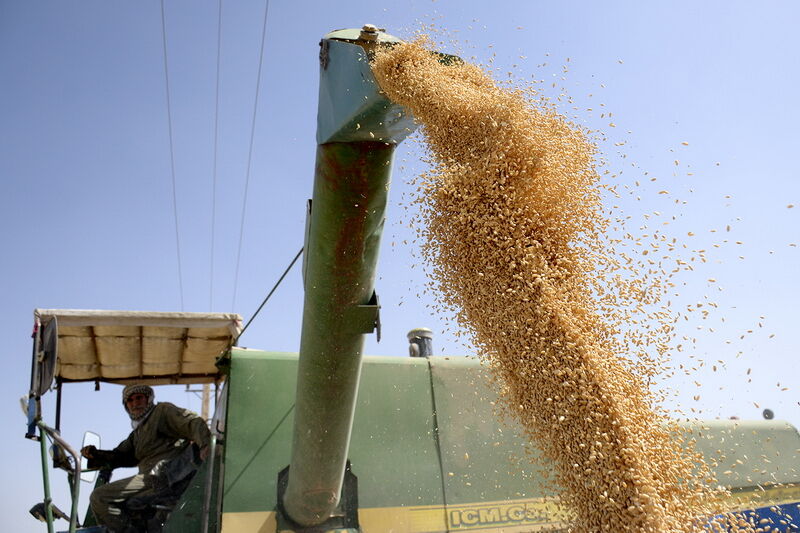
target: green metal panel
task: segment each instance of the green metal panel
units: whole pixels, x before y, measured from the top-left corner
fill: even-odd
[[[225,477],[223,493],[223,513],[274,510],[276,502],[278,472],[289,464],[297,365],[297,356],[293,354],[281,354],[239,349],[232,349],[225,441]]]
[[[681,424],[691,429],[693,438],[697,440],[697,448],[713,467],[719,484],[735,489],[736,488],[800,482],[800,435],[797,429],[785,421],[773,420],[743,421],[731,420],[709,420]]]
[[[362,508],[369,507],[431,505],[442,503],[441,474],[434,437],[433,410],[427,361],[423,359],[388,357],[365,357],[353,431],[350,456],[353,472],[359,480],[359,503]]]
[[[204,500],[209,463],[207,462],[202,465],[170,515],[169,519],[165,525],[163,533],[174,533],[197,532],[202,531]],[[218,525],[218,517],[215,512],[217,508],[216,496],[219,476],[215,475],[212,483],[209,519],[209,532],[217,531]],[[221,462],[218,457],[214,471],[218,475]]]
[[[446,494],[448,504],[542,497],[548,493],[540,471],[532,467],[526,453],[525,442],[518,434],[518,425],[504,424],[494,412],[497,395],[489,385],[485,369],[473,358],[459,357],[447,358],[430,358],[444,469],[446,473]]]
[[[528,531],[547,522],[540,514],[549,515],[554,505],[543,498],[551,495],[541,469],[533,468],[525,454],[524,440],[516,434],[515,425],[499,421],[494,410],[495,397],[483,368],[475,359],[461,357],[418,359],[403,357],[364,357],[349,457],[358,480],[359,516],[363,531],[431,532],[444,531],[446,519],[451,530]],[[234,349],[232,354],[227,418],[223,512],[235,515],[223,533],[242,531],[241,522],[253,518],[253,530],[272,531],[276,506],[278,473],[289,463],[297,357],[293,355]],[[752,508],[794,498],[800,490],[798,464],[800,437],[794,427],[779,421],[712,421],[697,423],[698,447],[709,460],[724,457],[714,468],[722,483],[731,488],[737,498],[730,501],[729,508]]]
[[[353,472],[359,479],[359,502],[361,507],[404,506],[441,503],[441,479],[433,432],[432,409],[427,361],[407,358],[365,357],[362,383],[359,394],[350,456]],[[273,511],[277,505],[277,473],[289,464],[297,358],[293,355],[234,349],[232,353],[226,439],[223,512]]]

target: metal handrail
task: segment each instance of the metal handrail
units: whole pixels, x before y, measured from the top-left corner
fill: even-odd
[[[45,436],[45,432],[40,426],[39,428],[40,435],[39,436],[40,445],[44,491],[44,503],[45,518],[48,528],[48,533],[54,533],[53,522],[52,503],[50,491],[49,474],[47,452],[47,445]]]
[[[74,458],[74,463],[73,480],[71,484],[71,492],[72,502],[70,514],[69,527],[69,533],[75,533],[77,526],[78,503],[80,491],[80,484],[81,468],[80,453],[72,448],[60,435],[55,429],[48,426],[40,420],[37,424],[41,431],[46,434],[66,451]],[[42,437],[42,445],[43,455],[42,459],[45,475],[45,506],[47,514],[49,533],[53,531],[53,522],[51,506],[52,502],[49,499],[49,476],[47,476],[46,459],[46,446]]]
[[[207,469],[204,487],[202,512],[201,533],[207,533],[209,526],[209,519],[214,475],[217,443],[217,438],[216,433],[212,433],[210,445],[209,455],[206,459]]]

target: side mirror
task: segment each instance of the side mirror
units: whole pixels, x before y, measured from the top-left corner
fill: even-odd
[[[87,471],[88,467],[88,459],[84,457],[81,457],[81,481],[92,483],[95,481],[97,475],[97,471]],[[84,435],[81,449],[87,446],[94,446],[99,449],[101,444],[101,439],[99,435],[88,430]]]

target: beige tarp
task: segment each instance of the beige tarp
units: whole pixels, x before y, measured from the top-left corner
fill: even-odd
[[[55,375],[66,381],[82,381],[137,382],[154,384],[169,383],[197,383],[212,382],[220,378],[215,362],[234,342],[241,330],[242,322],[239,314],[84,310],[36,309],[34,315],[45,326],[56,316],[58,328],[58,358]]]

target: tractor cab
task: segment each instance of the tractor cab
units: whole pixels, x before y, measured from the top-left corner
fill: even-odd
[[[238,314],[36,309],[34,313],[33,346],[29,394],[21,399],[27,416],[26,438],[40,442],[44,498],[31,509],[31,514],[47,524],[49,533],[54,532],[54,521],[61,518],[69,522],[69,532],[103,530],[91,527],[96,523],[90,511],[81,523],[78,518],[80,480],[94,481],[97,473],[87,471],[86,460],[80,457],[80,448],[89,445],[100,446],[99,435],[87,432],[82,447],[74,446],[61,436],[61,401],[65,383],[94,382],[98,389],[101,382],[122,385],[134,383],[151,385],[180,384],[215,384],[218,388],[224,380],[223,365],[219,364],[234,345],[242,329],[242,318]],[[50,466],[67,472],[71,503],[62,512],[51,499]],[[49,393],[55,393],[55,413],[45,416],[42,398]],[[165,502],[140,502],[142,507],[157,506]],[[108,481],[102,474],[98,483]],[[212,458],[216,439],[212,438]],[[53,416],[52,426],[45,420]]]

